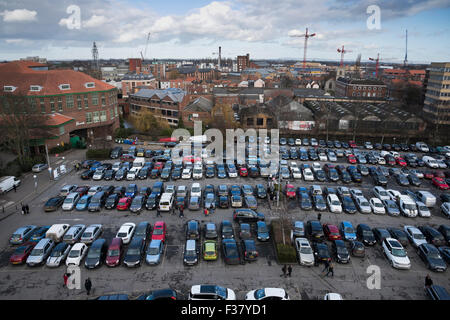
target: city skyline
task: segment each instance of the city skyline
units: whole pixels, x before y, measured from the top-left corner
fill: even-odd
[[[450,13],[450,1],[441,0],[423,1],[419,0],[390,2],[386,1],[321,1],[283,1],[279,2],[248,0],[214,1],[197,0],[186,3],[182,1],[171,1],[167,3],[160,1],[85,0],[60,2],[48,1],[38,3],[23,0],[12,3],[0,0],[0,47],[2,60],[13,60],[29,56],[41,56],[52,60],[91,59],[92,41],[97,43],[100,59],[140,57],[140,52],[145,50],[147,34],[151,34],[145,59],[185,59],[218,58],[213,54],[221,45],[223,58],[231,58],[248,53],[252,59],[303,59],[303,38],[295,38],[288,35],[304,32],[306,27],[317,35],[308,42],[308,60],[320,60],[339,61],[340,55],[336,50],[343,45],[352,52],[345,55],[345,61],[354,61],[360,52],[364,62],[380,53],[381,61],[401,63],[405,55],[405,30],[408,29],[408,62],[413,63],[425,63],[448,60],[448,53],[450,49],[450,23],[447,18]],[[366,8],[376,4],[380,9],[380,28],[370,30],[366,24],[371,15]],[[79,28],[74,28],[73,11],[65,11],[75,5],[80,11]]]

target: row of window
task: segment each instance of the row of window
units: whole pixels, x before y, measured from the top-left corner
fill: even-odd
[[[107,116],[107,110],[103,110],[99,111],[91,112],[86,112],[86,124],[89,124],[108,121]],[[118,110],[116,105],[114,108],[110,108],[109,112],[110,116],[110,120],[112,120],[116,117],[118,117]]]
[[[383,94],[381,93],[377,94],[376,92],[370,93],[372,92],[362,92],[362,95],[361,92],[353,92],[352,95],[354,97],[356,96],[361,97],[359,96],[367,97],[365,96],[370,97],[383,97]]]
[[[177,111],[165,109],[158,108],[152,107],[143,106],[144,107],[148,109],[150,111],[154,113],[160,114],[164,116],[177,117],[179,116],[179,112]],[[131,107],[131,111],[139,112],[141,110],[142,106],[132,104],[131,103],[130,109]]]
[[[255,124],[255,118],[252,118],[250,117],[246,119],[246,122],[247,126],[254,126]],[[263,126],[264,124],[264,118],[256,118],[256,126]],[[272,126],[273,124],[273,119],[271,118],[266,118],[266,126]]]

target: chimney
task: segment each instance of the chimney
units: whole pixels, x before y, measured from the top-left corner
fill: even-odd
[[[219,46],[219,50],[218,63],[218,69],[221,70],[221,46]]]

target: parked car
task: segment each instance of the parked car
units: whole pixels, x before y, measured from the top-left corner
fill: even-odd
[[[16,248],[15,249],[9,260],[11,264],[16,265],[25,263],[28,257],[37,243],[35,242],[27,242],[22,244]]]
[[[85,261],[85,267],[89,269],[97,268],[98,267],[102,265],[102,264],[105,260],[107,252],[108,247],[105,239],[96,239],[91,245],[87,254]]]
[[[87,253],[88,249],[87,245],[84,243],[77,243],[72,246],[72,247],[66,259],[66,265],[68,266],[72,265],[79,266],[82,260],[83,260]]]
[[[31,266],[35,266],[43,264],[47,259],[55,245],[55,242],[51,239],[45,238],[41,240],[34,246],[34,247],[31,252],[28,256],[26,260],[26,264],[31,267]]]
[[[112,267],[116,266],[120,264],[123,252],[123,243],[122,238],[121,238],[115,237],[117,238],[113,238],[108,248],[107,253],[105,260],[106,265],[110,267]]]
[[[411,264],[410,260],[408,257],[406,252],[403,247],[398,240],[389,237],[384,239],[381,244],[383,252],[393,268],[402,269],[411,269]]]
[[[439,251],[434,245],[427,243],[422,243],[417,249],[419,257],[423,260],[426,265],[428,269],[438,272],[444,272],[447,268],[447,264],[441,256]]]
[[[145,242],[143,238],[134,236],[130,242],[126,252],[125,253],[123,261],[123,264],[128,267],[135,267],[139,266],[143,257],[145,250]]]

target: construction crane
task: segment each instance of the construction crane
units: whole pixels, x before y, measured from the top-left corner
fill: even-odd
[[[341,54],[340,67],[343,67],[344,59],[344,54],[346,53],[353,52],[350,50],[346,50],[345,51],[344,46],[343,44],[342,48],[343,49],[339,48],[338,47],[337,52],[339,52]]]
[[[145,44],[144,55],[141,50],[140,52],[141,58],[142,58],[142,62],[144,62],[146,55],[148,45],[151,33],[149,32],[147,36],[146,45]]]
[[[372,58],[369,58],[370,61],[375,61],[376,63],[376,70],[375,77],[378,78],[379,63],[380,59],[379,57],[379,53],[378,52],[377,57],[376,59]]]
[[[361,54],[358,54],[357,58],[355,62],[355,69],[356,75],[359,79],[361,76],[360,70],[361,62]]]
[[[408,31],[406,28],[406,42],[405,51],[404,66],[406,69],[408,62],[407,56],[408,46]]]
[[[304,49],[303,66],[304,71],[306,68],[306,61],[307,47],[307,43],[309,38],[312,37],[316,36],[316,33],[309,34],[308,32],[308,28],[306,28],[306,32],[305,34],[297,35],[291,35],[291,37],[304,37],[305,41],[304,42]]]

